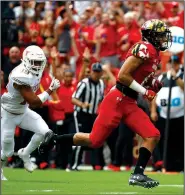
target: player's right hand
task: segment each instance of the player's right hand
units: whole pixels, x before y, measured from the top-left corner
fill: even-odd
[[[144,98],[149,100],[150,101],[151,101],[155,98],[156,94],[154,91],[150,90],[146,90],[146,92],[144,96]]]
[[[53,79],[50,85],[49,89],[52,91],[58,89],[60,86],[60,81],[57,79],[53,78]]]

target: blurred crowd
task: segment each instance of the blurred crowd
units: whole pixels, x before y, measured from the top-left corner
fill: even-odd
[[[76,132],[73,126],[74,121],[69,116],[73,115],[74,110],[71,98],[79,81],[91,75],[93,71],[90,66],[97,61],[102,64],[103,73],[102,78],[106,87],[105,94],[115,85],[118,72],[125,59],[126,53],[131,46],[142,39],[140,31],[140,26],[147,20],[155,18],[163,20],[170,26],[178,26],[184,29],[184,7],[183,2],[152,2],[146,1],[142,2],[122,1],[65,1],[67,2],[35,0],[37,1],[5,1],[1,2],[2,30],[1,34],[2,38],[1,44],[1,95],[6,91],[6,85],[8,81],[8,76],[13,68],[21,63],[21,58],[24,48],[30,45],[37,45],[42,48],[47,58],[47,66],[43,74],[38,94],[48,88],[53,76],[61,81],[61,87],[52,95],[50,100],[45,103],[42,108],[35,109],[44,119],[52,130],[60,134]],[[119,171],[121,165],[125,165],[129,170],[134,163],[134,157],[137,157],[137,152],[132,152],[138,149],[141,140],[133,134],[124,124],[120,125],[111,136],[105,145],[102,154],[104,158],[104,163],[93,164],[93,169],[102,169],[105,164],[108,164],[110,169]],[[66,169],[71,159],[70,152],[66,153],[64,149],[58,146],[44,156],[38,156],[37,151],[33,154],[33,159],[38,168],[42,169],[50,167],[55,168]],[[157,72],[156,77],[162,74],[166,71],[170,71],[174,62],[178,67],[174,71],[178,72],[184,62],[182,53],[174,57],[168,52],[161,53],[161,65]],[[31,137],[32,133],[17,128],[15,132],[15,141],[16,139],[15,151],[25,146]],[[160,116],[160,113],[148,104],[139,99],[141,106],[148,114],[153,122],[156,123],[160,117],[166,120],[165,116]],[[156,150],[153,158],[151,162],[154,170],[161,170],[163,163],[162,143],[160,149]],[[182,160],[179,154],[176,162],[169,166],[169,170],[183,171]],[[14,157],[9,159],[8,166],[17,167],[23,166],[17,157],[16,152]],[[87,164],[90,163],[87,150],[81,163]],[[183,147],[184,141],[183,139],[173,154],[178,151],[181,155],[179,148]],[[164,125],[160,127],[161,122],[158,126],[164,130]],[[184,124],[180,120],[179,127]],[[172,56],[176,60],[171,60]],[[169,144],[173,144],[173,139]]]

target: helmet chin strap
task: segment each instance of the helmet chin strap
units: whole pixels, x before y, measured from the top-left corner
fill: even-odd
[[[160,50],[160,48],[156,46],[145,37],[143,37],[143,40],[148,42],[152,44],[156,49]]]
[[[147,38],[143,37],[143,40],[149,42]]]

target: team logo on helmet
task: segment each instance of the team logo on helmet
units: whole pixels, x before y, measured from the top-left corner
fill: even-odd
[[[172,40],[171,32],[170,31],[166,24],[162,21],[157,19],[147,20],[142,26],[141,29],[143,40],[150,42],[153,46],[162,51],[166,50],[167,49],[171,46]]]

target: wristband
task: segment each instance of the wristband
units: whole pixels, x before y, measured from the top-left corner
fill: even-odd
[[[48,101],[48,99],[50,95],[45,91],[44,92],[38,95],[37,95],[43,104],[47,99]]]
[[[52,93],[54,91],[52,87],[50,85],[49,89]]]
[[[144,87],[134,80],[133,80],[129,87],[130,88],[137,92],[142,94],[145,95],[146,91],[146,89]]]

